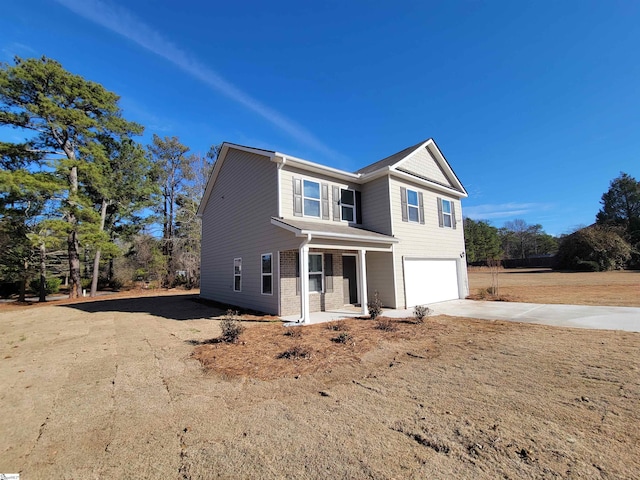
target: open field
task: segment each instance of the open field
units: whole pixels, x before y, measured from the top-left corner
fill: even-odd
[[[373,322],[350,320],[347,326],[352,343],[338,344],[330,339],[338,334],[322,325],[303,328],[302,337],[286,336],[278,323],[248,323],[240,345],[193,345],[220,335],[219,322],[208,317],[221,313],[194,301],[194,295],[169,295],[0,310],[0,408],[0,472],[22,472],[22,478],[357,478],[592,478],[631,479],[640,477],[640,333],[580,330],[446,317],[429,318],[424,325],[398,323],[395,333],[373,329]],[[310,360],[277,359],[275,354],[298,344],[312,351]],[[206,371],[191,354],[206,347],[213,351]]]
[[[640,271],[582,272],[560,272],[547,269],[504,269],[499,272],[499,294],[511,301],[530,303],[537,303],[624,306],[640,307]],[[479,290],[485,290],[492,285],[491,274],[487,268],[477,268],[471,267],[468,272],[471,296],[477,297]]]

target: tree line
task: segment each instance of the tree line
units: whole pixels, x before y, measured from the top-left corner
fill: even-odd
[[[86,288],[93,297],[100,286],[117,287],[129,281],[154,282],[166,287],[182,283],[191,286],[199,285],[200,225],[196,212],[218,151],[214,144],[206,154],[195,154],[176,137],[160,137],[154,134],[150,145],[144,146],[137,140],[143,132],[144,126],[124,118],[117,95],[99,84],[67,71],[56,61],[45,57],[24,59],[16,57],[13,64],[0,64],[0,126],[15,129],[24,140],[16,142],[0,142],[0,281],[5,289],[17,288],[20,300],[24,301],[29,283],[38,290],[40,300],[57,287],[57,278],[66,278],[70,298],[77,298]],[[154,225],[162,225],[162,236],[151,234]]]
[[[508,259],[526,259],[544,256],[554,256],[554,268],[569,270],[596,271],[626,268],[640,268],[640,182],[626,173],[622,173],[610,182],[609,189],[602,196],[600,202],[602,206],[596,216],[594,224],[580,229],[570,234],[554,237],[545,233],[540,225],[531,225],[520,219],[506,222],[502,228],[493,227],[488,221],[478,221],[468,218],[464,219],[465,244],[468,264],[483,263]]]

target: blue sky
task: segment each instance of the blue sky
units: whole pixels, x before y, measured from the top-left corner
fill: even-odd
[[[5,3],[0,21],[0,60],[10,62],[15,54],[24,57],[45,55],[61,62],[66,69],[99,83],[120,95],[124,116],[146,125],[145,144],[153,134],[178,137],[195,152],[206,152],[210,145],[226,141],[276,150],[350,172],[432,136],[470,193],[463,203],[464,214],[475,219],[488,219],[495,227],[515,218],[541,224],[548,233],[559,234],[594,221],[601,196],[621,170],[640,179],[640,1],[464,1],[430,2],[324,1],[222,2],[125,0],[23,0]],[[3,132],[3,138],[21,139],[14,133]]]

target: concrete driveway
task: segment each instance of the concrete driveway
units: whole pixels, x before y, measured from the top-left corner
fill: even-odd
[[[463,300],[454,300],[430,305],[435,314],[439,314],[493,320],[515,321],[565,327],[612,330],[621,330],[635,332],[640,332],[640,308],[630,307],[596,306],[522,303]],[[391,311],[384,311],[387,316]],[[404,311],[410,315],[411,311]]]

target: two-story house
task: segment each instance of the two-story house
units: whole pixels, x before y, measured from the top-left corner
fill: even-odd
[[[201,297],[282,316],[299,314],[302,322],[310,321],[310,312],[340,309],[346,304],[361,305],[363,315],[367,313],[367,304],[376,290],[385,307],[402,308],[466,297],[468,286],[460,199],[468,194],[434,141],[429,139],[352,173],[276,152],[227,143],[223,144],[198,211],[202,223]]]

